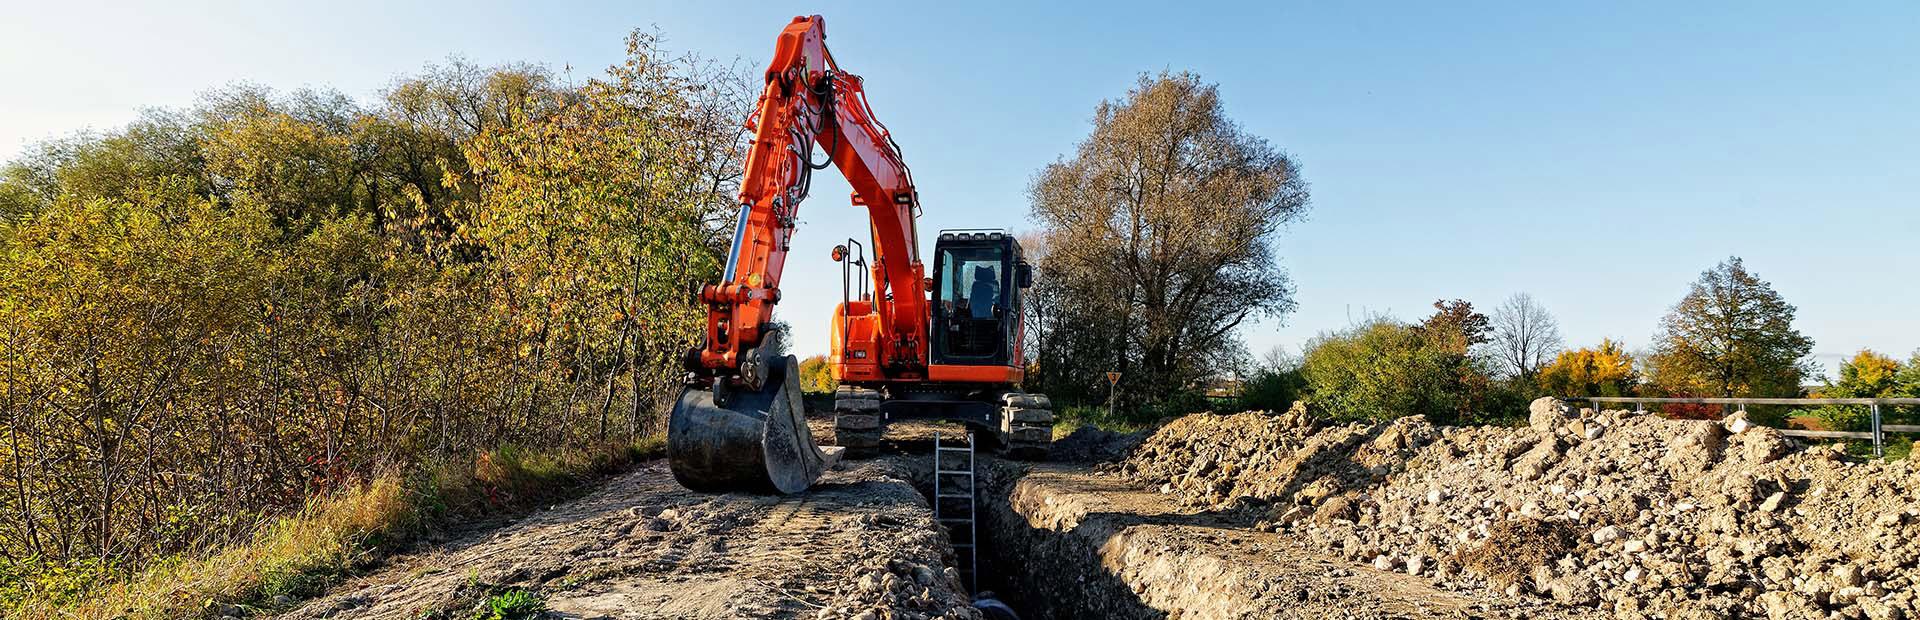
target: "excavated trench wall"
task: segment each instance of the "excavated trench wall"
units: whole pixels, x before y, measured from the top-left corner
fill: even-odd
[[[1272,534],[1246,529],[1236,514],[1177,510],[1158,493],[1074,466],[1041,465],[1021,475],[1010,467],[998,467],[983,512],[990,569],[1008,591],[1001,593],[1029,619],[1102,618],[1135,619],[1321,618],[1331,615],[1359,618],[1456,617],[1488,611],[1465,599],[1435,591],[1407,575],[1346,568],[1343,563],[1306,552]]]
[[[981,523],[987,581],[1028,620],[1078,618],[1224,619],[1233,618],[1445,618],[1478,617],[1581,618],[1595,615],[1589,611],[1557,608],[1549,603],[1446,591],[1417,575],[1356,564],[1306,545],[1294,536],[1254,528],[1249,517],[1260,512],[1256,505],[1204,510],[1184,507],[1167,494],[1085,466],[1048,464],[1028,468],[1006,463],[989,464]]]
[[[1126,526],[1111,515],[1087,515],[1084,506],[1063,501],[1052,489],[1029,480],[1015,467],[994,467],[997,479],[985,489],[982,513],[985,570],[1002,590],[996,593],[1022,611],[1026,620],[1057,618],[1098,617],[1121,619],[1165,618],[1167,613],[1144,604],[1134,586],[1108,568],[1108,563],[1123,564],[1131,540],[1121,535]]]

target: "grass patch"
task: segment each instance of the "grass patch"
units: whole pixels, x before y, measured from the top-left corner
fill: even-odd
[[[472,620],[529,620],[537,617],[546,610],[546,604],[535,594],[522,590],[511,590],[486,598]]]
[[[206,552],[159,559],[130,574],[84,563],[55,566],[27,565],[31,570],[0,574],[0,616],[22,620],[51,620],[57,618],[216,618],[224,615],[249,616],[283,609],[289,602],[318,596],[347,576],[375,565],[387,554],[405,548],[436,527],[475,517],[509,514],[578,494],[588,482],[664,454],[665,438],[651,437],[631,443],[557,454],[502,447],[459,462],[432,464],[406,475],[386,475],[338,494],[311,499],[302,509],[261,526],[246,543]],[[480,617],[510,619],[534,617],[545,605],[531,594],[507,592],[493,597],[509,604],[501,612],[524,614]]]
[[[1054,437],[1060,438],[1083,426],[1092,426],[1103,430],[1122,433],[1133,433],[1156,426],[1154,422],[1143,422],[1126,418],[1120,415],[1109,415],[1105,406],[1067,406],[1056,411],[1054,429]]]
[[[1884,455],[1883,460],[1891,462],[1910,458],[1914,443],[1913,435],[1888,433],[1884,437]],[[1871,440],[1845,440],[1847,454],[1863,458],[1873,458],[1873,448]]]

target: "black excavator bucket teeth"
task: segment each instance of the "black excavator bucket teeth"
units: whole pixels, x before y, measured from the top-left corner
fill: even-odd
[[[807,489],[835,459],[816,445],[805,422],[797,361],[790,355],[770,367],[763,389],[734,391],[724,406],[716,402],[714,391],[689,387],[682,392],[670,415],[668,427],[668,459],[677,482],[691,490],[716,493],[733,492],[792,494]]]

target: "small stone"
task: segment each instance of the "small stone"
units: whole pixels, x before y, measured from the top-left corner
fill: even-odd
[[[1382,554],[1375,557],[1372,564],[1375,569],[1384,571],[1388,571],[1393,569],[1395,562],[1390,556]]]
[[[1746,412],[1742,411],[1730,415],[1723,419],[1723,424],[1730,434],[1739,434],[1744,432],[1753,426],[1748,417]]]
[[[1640,553],[1647,550],[1648,545],[1644,540],[1638,539],[1633,539],[1625,542],[1623,546],[1623,551],[1630,553]]]
[[[1764,512],[1776,512],[1784,500],[1785,492],[1775,492],[1768,497],[1759,505],[1759,509]]]
[[[1639,583],[1644,576],[1644,570],[1637,566],[1635,566],[1626,571],[1622,576],[1624,580],[1630,583]]]
[[[1833,582],[1842,587],[1852,587],[1861,585],[1861,572],[1858,566],[1850,563],[1843,563],[1835,566],[1832,570]]]
[[[1549,432],[1562,425],[1571,417],[1571,408],[1564,402],[1549,396],[1533,400],[1529,407],[1530,414],[1529,418],[1530,426],[1536,430]]]
[[[1595,530],[1591,535],[1593,542],[1597,544],[1607,544],[1619,539],[1621,537],[1621,533],[1618,527],[1609,525]]]
[[[1429,490],[1426,496],[1427,503],[1431,505],[1437,505],[1445,498],[1445,494],[1439,489]]]
[[[1857,601],[1861,612],[1870,620],[1905,620],[1905,613],[1900,607],[1896,607],[1884,601],[1874,598],[1862,598]]]
[[[1411,575],[1419,576],[1423,573],[1426,567],[1426,561],[1424,556],[1417,554],[1408,559],[1406,567],[1406,572]]]

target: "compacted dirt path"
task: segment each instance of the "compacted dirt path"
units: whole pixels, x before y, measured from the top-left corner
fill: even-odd
[[[288,618],[467,618],[486,597],[509,590],[529,590],[544,599],[552,618],[975,618],[953,572],[946,569],[952,551],[943,533],[934,526],[925,502],[893,461],[881,460],[842,465],[808,493],[789,497],[697,494],[678,487],[663,462],[645,465],[581,499],[536,514],[475,541],[463,541],[429,553],[399,559],[384,570],[355,581],[284,616]]]

